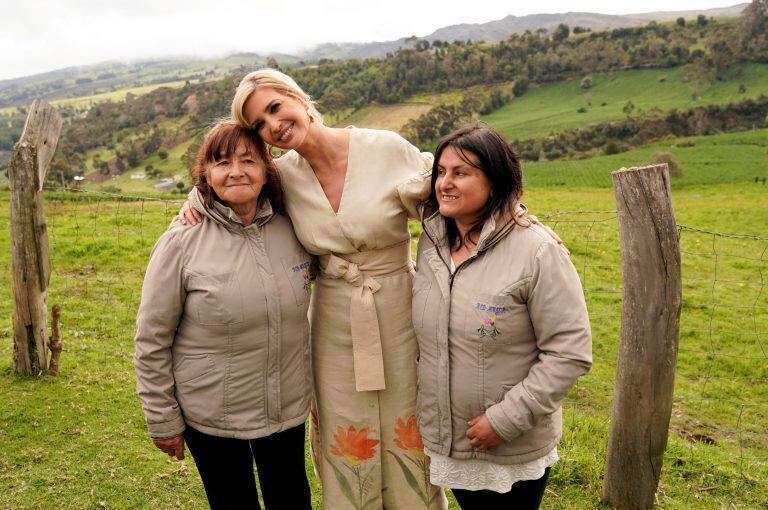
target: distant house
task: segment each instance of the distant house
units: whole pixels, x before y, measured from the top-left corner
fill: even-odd
[[[160,190],[165,191],[169,191],[175,188],[175,179],[171,178],[163,178],[159,183],[154,185],[154,188]]]

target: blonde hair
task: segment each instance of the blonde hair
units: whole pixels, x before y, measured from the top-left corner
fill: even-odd
[[[249,97],[259,88],[270,88],[307,104],[308,115],[316,121],[322,123],[323,117],[316,108],[316,102],[289,76],[277,70],[268,68],[251,72],[242,79],[235,93],[232,103],[231,110],[232,118],[243,127],[250,127],[243,111],[244,106]]]

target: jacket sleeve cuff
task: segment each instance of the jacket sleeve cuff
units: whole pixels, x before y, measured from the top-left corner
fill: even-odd
[[[485,415],[495,432],[503,439],[507,442],[509,442],[522,435],[522,431],[513,425],[505,413],[500,403],[490,407],[485,411]]]
[[[148,423],[147,425],[148,431],[152,439],[165,439],[182,435],[186,427],[182,416],[180,414],[170,421],[158,423]]]

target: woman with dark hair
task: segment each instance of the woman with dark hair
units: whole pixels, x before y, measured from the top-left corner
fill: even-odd
[[[556,447],[562,432],[562,402],[577,378],[591,367],[591,333],[580,281],[567,253],[544,229],[528,220],[520,201],[522,194],[522,175],[518,157],[498,132],[485,126],[472,126],[452,132],[437,146],[431,179],[432,188],[423,217],[424,232],[419,242],[412,306],[413,320],[419,345],[417,417],[426,453],[431,459],[430,476],[434,485],[451,488],[462,509],[512,508],[538,509],[551,467],[558,459]]]
[[[204,138],[192,174],[195,185],[188,199],[203,221],[194,227],[175,222],[156,243],[146,272],[137,322],[135,365],[138,391],[150,434],[156,446],[169,455],[182,460],[186,441],[198,468],[212,509],[260,508],[253,469],[254,460],[266,509],[311,509],[311,497],[304,464],[305,422],[309,412],[311,394],[308,325],[310,256],[300,246],[289,220],[274,211],[280,207],[280,187],[276,171],[262,141],[255,133],[232,122],[220,122]]]

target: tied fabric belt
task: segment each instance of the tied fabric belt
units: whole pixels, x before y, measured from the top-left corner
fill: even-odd
[[[320,256],[320,276],[329,279],[341,279],[354,287],[350,302],[350,318],[356,391],[385,390],[384,369],[380,329],[375,305],[374,294],[382,287],[376,279],[409,272],[411,268],[410,240],[386,248],[349,254],[328,254]]]

